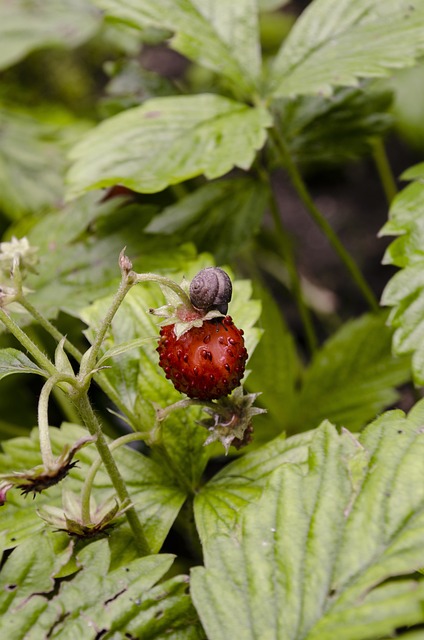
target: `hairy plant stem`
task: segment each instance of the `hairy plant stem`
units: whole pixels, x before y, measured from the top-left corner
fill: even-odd
[[[40,450],[43,463],[46,471],[52,469],[54,465],[54,459],[52,451],[49,432],[48,413],[48,407],[50,394],[57,382],[63,378],[62,376],[51,376],[46,382],[42,388],[38,402],[38,427]]]
[[[91,348],[89,356],[84,365],[84,371],[81,372],[81,375],[85,375],[94,369],[101,346],[114,317],[126,295],[135,283],[128,273],[124,272],[118,289],[114,296],[111,304],[96,334],[96,336]]]
[[[82,419],[90,434],[96,437],[96,446],[100,457],[105,467],[114,487],[120,502],[126,504],[132,502],[125,483],[120,473],[102,430],[99,422],[91,406],[87,393],[84,390],[75,396],[75,403]],[[149,546],[145,536],[143,528],[135,509],[132,505],[126,512],[126,516],[134,536],[136,546],[140,555],[146,555],[150,553]]]
[[[306,339],[309,350],[312,356],[316,352],[318,343],[313,323],[311,312],[304,299],[302,288],[290,239],[287,234],[282,222],[278,204],[271,181],[267,178],[270,194],[269,203],[276,233],[279,239],[281,247],[286,264],[291,286],[305,332]]]
[[[55,376],[59,373],[54,365],[51,361],[28,336],[15,322],[7,313],[3,308],[0,308],[0,319],[9,331],[32,356],[39,366],[45,370],[50,375]]]
[[[373,157],[380,179],[388,205],[390,205],[392,201],[397,194],[398,191],[395,179],[393,175],[383,142],[380,137],[373,142]]]
[[[194,398],[184,398],[164,408],[160,408],[156,410],[156,415],[158,422],[162,422],[164,420],[172,413],[176,410],[183,409],[192,406],[198,406],[207,407],[211,409],[217,413],[221,413],[222,415],[226,415],[225,409],[221,408],[218,404],[211,401],[202,400]]]
[[[369,305],[372,311],[379,311],[379,305],[377,300],[357,265],[354,260],[345,248],[329,223],[315,204],[297,167],[292,158],[284,138],[276,124],[271,131],[271,136],[278,151],[282,162],[288,173],[291,181],[297,193],[313,220],[325,235],[333,248],[350,274],[353,280]]]
[[[91,493],[94,479],[102,463],[100,455],[92,464],[86,475],[86,476],[81,494],[81,506],[82,508],[81,513],[83,524],[87,525],[91,524],[90,501]],[[142,433],[130,433],[118,438],[108,445],[110,453],[114,451],[119,447],[131,442],[144,439],[146,438],[148,434]]]

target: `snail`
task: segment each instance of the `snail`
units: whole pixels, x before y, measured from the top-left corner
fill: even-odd
[[[232,294],[232,286],[231,279],[225,271],[217,267],[208,267],[200,271],[192,280],[190,286],[190,298],[192,305],[198,309],[207,311],[216,310],[225,315],[228,310],[228,303],[230,302]]]

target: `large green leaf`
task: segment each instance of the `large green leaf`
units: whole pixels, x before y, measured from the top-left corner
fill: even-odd
[[[151,550],[156,552],[160,549],[186,497],[185,493],[177,487],[167,469],[133,449],[121,447],[114,452],[114,457],[126,483],[133,503],[138,511]],[[70,474],[61,485],[57,485],[38,495],[34,501],[19,495],[17,491],[11,490],[7,495],[7,502],[2,508],[0,523],[0,531],[6,535],[3,543],[5,548],[13,547],[45,529],[47,525],[38,515],[37,511],[41,506],[50,505],[61,507],[61,491],[63,486],[79,495],[89,467],[97,457],[96,448],[92,445],[78,451],[78,466],[71,470]],[[38,430],[34,429],[30,437],[14,438],[2,443],[4,453],[0,453],[0,473],[8,473],[29,469],[41,463],[39,449]],[[50,432],[54,454],[59,455],[66,446],[70,446],[79,439],[87,435],[85,430],[75,425],[65,424],[60,429],[52,428]],[[110,479],[102,467],[96,476],[93,492],[97,505],[115,495]],[[125,522],[115,531],[111,543],[118,545],[121,536],[127,543],[126,553],[131,557],[135,557],[136,552]]]
[[[71,157],[74,162],[68,174],[69,193],[71,197],[90,189],[119,184],[139,192],[151,193],[201,174],[211,179],[227,174],[235,165],[247,170],[254,160],[255,152],[262,147],[266,139],[266,129],[271,123],[271,116],[264,107],[251,107],[217,95],[201,94],[190,96],[166,97],[146,101],[142,106],[127,110],[101,123],[85,136],[72,150]]]
[[[285,426],[288,432],[313,428],[326,418],[338,425],[354,430],[362,428],[366,423],[374,418],[384,409],[395,403],[398,398],[396,387],[408,382],[411,377],[410,358],[393,356],[391,347],[393,332],[386,325],[387,313],[382,313],[377,315],[367,315],[347,323],[318,351],[310,366],[305,373],[300,391],[292,405],[292,412]]]
[[[17,373],[33,373],[41,375],[47,375],[46,372],[41,369],[22,352],[13,348],[6,348],[4,349],[0,349],[0,380],[9,375]]]
[[[170,638],[178,638],[178,628],[191,627],[191,638],[202,638],[203,634],[196,618],[187,590],[187,577],[178,576],[155,586],[172,564],[173,555],[158,555],[137,559],[118,569],[110,569],[110,555],[106,541],[97,541],[84,548],[77,556],[79,572],[71,578],[60,584],[54,593],[55,583],[50,576],[57,561],[48,539],[42,536],[35,546],[31,539],[11,554],[1,572],[0,579],[2,595],[0,629],[3,637],[19,640],[43,640],[48,637],[96,639],[100,634],[120,633],[118,637],[129,637],[160,638],[165,631]]]
[[[339,435],[328,422],[315,432],[310,446],[308,472],[292,464],[282,465],[273,473],[260,501],[246,508],[238,526],[229,533],[206,538],[206,566],[192,569],[192,596],[209,639],[214,640],[236,637],[241,640],[278,637],[287,640],[376,640],[390,636],[396,629],[424,622],[424,582],[414,573],[422,564],[422,549],[424,542],[424,435],[421,427],[424,407],[421,403],[407,419],[401,411],[387,413],[366,429],[357,442],[347,431]]]
[[[88,0],[62,0],[58,2],[54,0],[8,0],[0,4],[0,70],[17,62],[34,49],[50,47],[75,47],[82,43],[93,35],[100,25],[101,15]]]
[[[213,254],[218,263],[227,261],[240,251],[259,229],[268,198],[268,191],[262,184],[248,178],[230,179],[205,184],[191,194],[183,198],[177,203],[168,207],[152,220],[145,230],[148,233],[157,233],[165,235],[172,235],[177,243],[184,241],[193,241],[199,251],[208,251]]]
[[[139,0],[135,3],[131,0],[96,0],[97,5],[106,10],[107,15],[140,28],[150,26],[168,29],[175,34],[171,42],[172,47],[189,58],[227,77],[237,89],[250,93],[254,90],[260,70],[260,52],[258,36],[257,14],[255,0],[239,0],[235,2],[220,0],[211,3],[206,0],[157,0],[153,3],[149,0]]]
[[[402,177],[414,181],[396,196],[390,209],[389,220],[379,234],[401,236],[393,241],[386,251],[383,262],[402,268],[390,280],[383,293],[382,304],[393,307],[389,317],[389,322],[395,329],[393,344],[395,352],[400,354],[413,353],[412,365],[415,381],[420,384],[424,384],[424,351],[422,339],[424,332],[423,312],[424,306],[424,255],[423,251],[424,229],[423,219],[424,201],[424,187],[422,181],[424,177],[424,162],[406,171]]]
[[[335,86],[355,86],[359,78],[386,76],[393,69],[410,66],[424,51],[424,0],[412,2],[405,0],[392,0],[384,2],[376,0],[315,0],[304,12],[283,44],[273,66],[270,93],[276,97],[318,93],[329,95]]]
[[[161,307],[164,302],[163,294],[157,284],[139,284],[129,292],[114,319],[103,346],[105,351],[137,338],[150,338],[133,350],[123,353],[113,360],[111,368],[102,373],[113,387],[127,411],[127,415],[134,429],[145,432],[155,426],[156,406],[163,408],[174,403],[183,397],[173,386],[159,366],[156,350],[159,333],[158,319],[148,313],[148,309]],[[172,464],[172,471],[183,486],[189,486],[193,490],[197,487],[210,453],[203,446],[208,432],[196,422],[202,413],[198,406],[172,413],[163,423],[163,442],[167,457],[167,464]],[[251,285],[246,281],[235,281],[233,297],[229,311],[237,325],[243,328],[248,352],[253,353],[261,332],[253,327],[260,313],[260,304],[251,299]],[[92,341],[98,324],[103,317],[111,301],[109,297],[98,300],[82,312],[81,317],[88,325],[87,338]],[[187,264],[183,273],[173,275],[173,279],[179,282],[183,275],[190,280],[200,269],[213,263],[211,257],[206,254]]]

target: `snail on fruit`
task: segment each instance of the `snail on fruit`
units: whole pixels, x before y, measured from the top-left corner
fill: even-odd
[[[198,309],[207,311],[216,310],[225,315],[228,310],[228,303],[230,302],[232,294],[232,283],[227,273],[223,270],[217,267],[208,267],[200,271],[192,280],[190,286],[190,298],[192,305]]]

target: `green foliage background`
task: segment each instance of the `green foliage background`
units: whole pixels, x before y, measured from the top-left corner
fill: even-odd
[[[107,368],[98,372],[90,396],[110,443],[131,431],[141,435],[137,445],[112,451],[145,534],[150,553],[139,558],[129,524],[121,514],[108,534],[82,540],[54,530],[43,518],[76,504],[97,453],[92,443],[77,452],[79,463],[62,482],[30,500],[12,489],[0,513],[0,635],[11,639],[108,638],[355,640],[422,637],[424,588],[420,570],[424,565],[423,404],[419,400],[407,415],[396,407],[402,385],[419,398],[424,380],[424,297],[422,225],[424,165],[419,163],[401,176],[410,183],[393,198],[395,185],[385,162],[383,138],[394,131],[422,154],[424,136],[420,105],[424,42],[424,0],[313,0],[299,17],[283,0],[136,0],[2,0],[0,6],[0,228],[4,242],[25,236],[38,251],[39,263],[24,279],[31,307],[9,306],[6,311],[55,362],[66,356],[30,310],[34,308],[83,352],[92,343],[119,283],[118,255],[124,246],[137,272],[155,272],[179,282],[209,265],[222,264],[234,277],[234,295],[228,312],[244,331],[250,358],[244,384],[267,412],[254,418],[254,443],[225,459],[220,444],[207,446],[201,406],[174,411],[163,423],[159,447],[145,435],[155,430],[157,410],[181,399],[156,363],[158,324],[147,311],[165,302],[158,285],[136,285],[126,297],[107,332],[99,357]],[[396,235],[383,260],[399,269],[385,287],[380,308],[370,287],[311,198],[303,176],[319,176],[362,160],[375,160],[391,209],[380,235]],[[284,170],[301,200],[372,309],[347,321],[351,309],[321,312],[298,268],[298,259],[276,193],[276,183]],[[21,472],[40,464],[36,406],[45,372],[2,327],[0,355],[0,472]],[[55,456],[86,434],[78,414],[58,387],[50,407],[50,435]],[[92,490],[97,505],[116,496],[109,474],[100,466]],[[297,306],[301,337],[281,311],[281,285]],[[178,73],[161,73],[148,67],[149,54],[178,64]],[[2,290],[12,284],[3,269]]]

